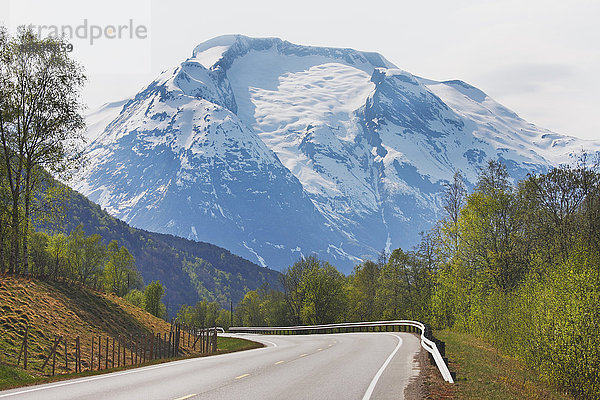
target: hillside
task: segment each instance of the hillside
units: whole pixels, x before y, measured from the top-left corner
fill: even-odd
[[[115,240],[127,247],[136,260],[136,265],[146,284],[158,279],[165,287],[165,302],[169,315],[173,316],[182,304],[192,305],[202,299],[220,301],[225,308],[231,299],[235,303],[242,299],[246,291],[255,289],[266,283],[277,288],[279,284],[278,272],[257,265],[233,254],[227,250],[214,245],[136,229],[117,219],[112,217],[98,206],[77,192],[70,190],[65,206],[66,216],[64,225],[58,224],[54,227],[46,226],[41,228],[51,231],[60,230],[67,234],[79,224],[83,224],[83,228],[87,235],[100,234],[105,243]]]
[[[85,372],[89,367],[92,338],[105,337],[115,338],[122,337],[126,338],[159,333],[169,335],[170,324],[112,294],[102,294],[70,283],[46,282],[32,279],[2,275],[0,281],[0,387],[7,386],[5,372],[22,377],[7,385],[29,383],[39,379],[43,375],[49,372],[48,366],[43,372],[39,369],[48,352],[56,334],[68,338],[70,373],[74,368],[74,357],[73,348],[76,336],[80,336],[82,367]],[[26,324],[29,324],[29,367],[27,372],[12,368],[16,363]],[[64,373],[64,348],[61,342],[57,359],[57,373]],[[219,351],[227,351],[240,344],[228,343],[227,339],[219,338]],[[184,355],[194,354],[192,347],[183,342],[182,349]]]

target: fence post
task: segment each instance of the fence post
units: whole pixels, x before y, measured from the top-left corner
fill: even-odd
[[[56,355],[56,350],[60,340],[60,337],[57,336],[55,340],[55,345],[53,351],[53,359],[52,372],[52,376],[56,375],[55,374]]]
[[[177,330],[176,339],[175,356],[178,356],[179,354],[180,340],[181,332],[181,328],[179,324],[178,323],[176,328]]]
[[[179,352],[179,341],[180,331],[179,324],[176,324],[175,326],[174,337],[174,356],[177,357]]]
[[[109,350],[109,338],[107,335],[106,340],[105,358],[105,369],[108,369]]]
[[[113,336],[112,345],[112,352],[111,363],[111,367],[114,368],[115,366],[115,339]]]
[[[79,372],[81,372],[81,355],[80,342],[80,338],[78,335],[76,338],[76,373]]]
[[[42,372],[49,361],[51,356],[55,355],[56,349],[58,345],[58,343],[59,337],[55,336],[54,344],[53,345],[49,354],[45,360],[41,368]]]
[[[90,371],[92,371],[94,366],[94,346],[95,338],[92,337],[91,344],[91,348],[90,365]]]
[[[162,337],[160,333],[160,332],[156,334],[157,338],[156,339],[156,358],[158,359],[162,359],[162,353],[163,355],[162,348]]]
[[[19,365],[22,354],[23,355],[24,363],[24,367],[25,371],[27,368],[28,348],[27,350],[28,344],[28,324],[27,322],[25,329],[23,340],[19,354],[18,358],[17,365]]]
[[[98,339],[98,371],[102,370],[101,369],[101,336],[99,336]]]
[[[168,353],[167,355],[168,348],[167,339],[167,335],[168,334],[164,333],[163,338],[163,358],[168,358]]]
[[[69,369],[68,366],[68,359],[67,344],[67,340],[66,335],[64,339],[65,355],[65,369],[68,374]]]

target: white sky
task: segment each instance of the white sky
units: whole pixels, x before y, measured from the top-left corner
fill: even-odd
[[[16,25],[25,23],[81,25],[85,19],[99,26],[126,24],[131,18],[135,24],[147,26],[149,34],[147,39],[98,39],[92,47],[87,40],[74,39],[74,55],[86,68],[89,81],[82,94],[91,111],[104,103],[133,95],[163,70],[178,64],[187,58],[198,43],[222,34],[237,33],[259,37],[279,37],[297,44],[351,48],[379,52],[399,67],[416,75],[438,80],[461,79],[479,88],[532,123],[559,133],[590,139],[600,139],[600,22],[600,0],[540,1],[536,0],[504,1],[480,0],[342,1],[306,0],[293,2],[264,0],[228,1],[191,1],[105,0],[98,2],[67,0],[0,0],[0,22],[13,30]]]

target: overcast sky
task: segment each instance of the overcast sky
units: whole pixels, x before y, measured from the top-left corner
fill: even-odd
[[[89,80],[83,94],[90,111],[104,103],[132,96],[163,70],[177,65],[190,55],[195,45],[218,35],[236,33],[260,37],[279,37],[297,44],[351,48],[379,52],[400,68],[417,75],[436,80],[461,79],[479,88],[530,122],[559,133],[590,139],[600,139],[600,77],[600,0],[540,1],[443,0],[435,1],[345,1],[307,0],[290,2],[265,0],[229,1],[187,1],[105,0],[98,2],[59,0],[0,0],[0,22],[13,30],[18,24],[34,24],[48,32],[51,26],[67,25],[75,29],[87,20],[87,27],[79,29],[80,36],[87,32],[87,38],[73,38],[73,55],[86,69]],[[91,44],[92,25],[108,31]],[[116,37],[119,25],[128,27],[121,29],[121,38]],[[128,35],[131,29],[138,35]]]

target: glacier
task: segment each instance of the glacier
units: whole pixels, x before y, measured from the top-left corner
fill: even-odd
[[[560,135],[528,123],[478,89],[460,80],[437,82],[401,70],[379,54],[348,49],[302,46],[276,38],[252,38],[240,35],[226,35],[206,41],[195,48],[190,58],[163,73],[131,99],[107,104],[88,116],[87,164],[74,181],[73,186],[115,216],[138,228],[214,243],[262,265],[281,270],[299,258],[313,253],[347,273],[360,261],[377,257],[378,252],[399,247],[407,249],[419,242],[419,233],[429,229],[441,215],[443,187],[459,169],[471,185],[476,181],[478,171],[490,158],[503,161],[514,179],[575,159],[582,151],[599,152],[600,143]]]

